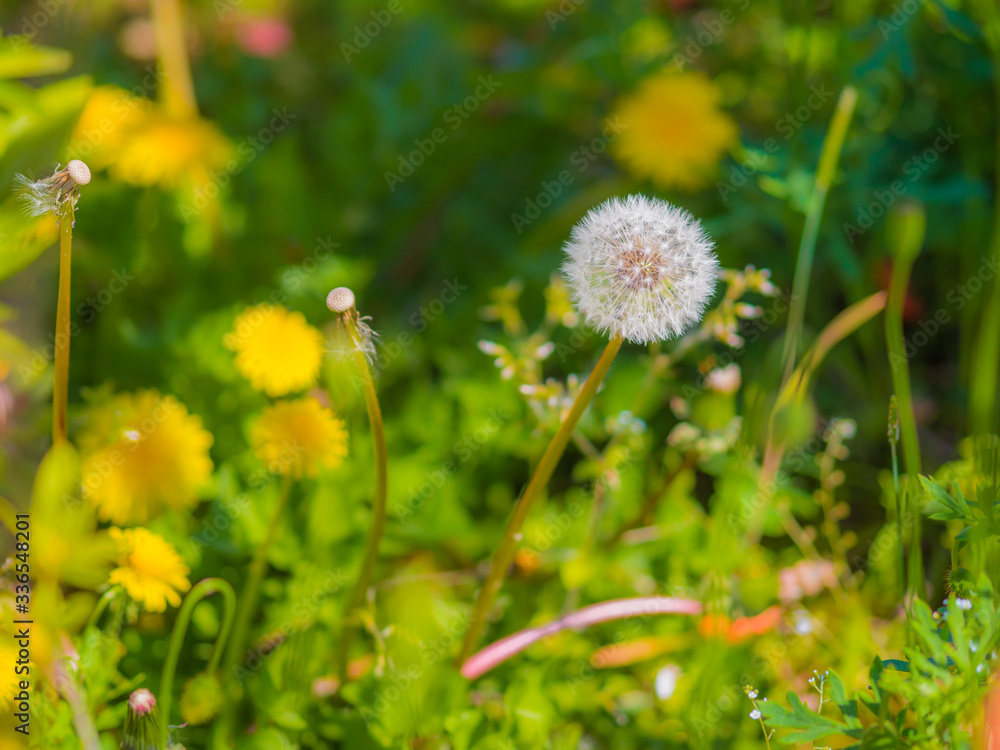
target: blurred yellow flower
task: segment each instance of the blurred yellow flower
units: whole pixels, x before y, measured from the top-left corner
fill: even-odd
[[[237,353],[235,363],[241,374],[248,379],[253,387],[275,397],[306,389],[316,384],[324,352],[323,338],[318,330],[309,325],[301,313],[289,311],[282,307],[264,303],[250,307],[237,317],[232,330],[225,338],[226,346]]]
[[[86,430],[79,440],[82,454],[82,484],[84,496],[94,503],[101,518],[120,524],[145,522],[164,509],[186,508],[196,504],[198,489],[209,479],[213,466],[208,452],[214,438],[203,427],[200,417],[189,414],[184,406],[171,396],[163,396],[152,389],[131,394],[122,394],[95,410]]]
[[[121,585],[127,594],[150,612],[164,612],[168,603],[175,607],[181,604],[179,592],[187,591],[190,587],[187,577],[189,569],[175,549],[161,537],[143,528],[125,529],[111,528],[108,533],[120,544],[119,566],[111,572],[109,583]]]
[[[175,188],[187,184],[197,187],[209,183],[212,172],[223,171],[233,156],[231,145],[225,135],[209,122],[197,117],[179,118],[168,116],[157,111],[132,130],[122,144],[109,166],[110,176],[130,184],[144,186],[157,185],[164,188]]]
[[[308,397],[296,400],[280,402],[264,410],[250,427],[250,442],[257,455],[265,464],[269,471],[297,478],[316,476],[320,470],[334,468],[340,465],[347,454],[347,433],[344,422],[337,418],[314,398]]]
[[[115,86],[104,86],[94,89],[71,135],[69,151],[70,157],[85,159],[93,168],[108,168],[113,178],[138,186],[158,186],[169,189],[185,186],[192,188],[204,187],[211,179],[214,172],[226,170],[236,155],[231,142],[215,125],[197,116],[177,117],[169,115],[140,92],[135,94]]]
[[[643,81],[637,91],[619,101],[611,118],[619,118],[623,132],[611,145],[612,154],[629,170],[640,177],[649,178],[662,187],[696,189],[710,180],[716,166],[728,148],[735,142],[738,132],[735,123],[718,105],[719,93],[717,88],[704,74],[691,72],[675,74],[659,74]]]
[[[140,123],[154,111],[154,104],[144,96],[137,96],[117,86],[109,85],[94,88],[90,95],[78,120],[70,139],[69,157],[83,159],[94,169],[106,167],[124,141],[130,129]]]
[[[6,713],[12,705],[15,697],[19,691],[18,683],[22,678],[15,674],[15,668],[19,650],[11,634],[5,633],[0,645],[0,688],[0,709]]]

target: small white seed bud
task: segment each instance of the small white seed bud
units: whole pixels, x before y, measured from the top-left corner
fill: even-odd
[[[328,295],[326,302],[328,308],[332,311],[338,313],[342,313],[351,309],[355,304],[355,295],[348,287],[339,287],[331,291]]]
[[[82,160],[71,160],[66,167],[66,171],[73,180],[79,185],[87,185],[91,180],[91,172],[88,166]]]

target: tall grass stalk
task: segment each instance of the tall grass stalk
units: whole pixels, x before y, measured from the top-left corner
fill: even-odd
[[[833,118],[824,140],[811,196],[808,204],[805,223],[800,243],[789,311],[789,317],[782,359],[783,383],[791,376],[795,366],[796,352],[804,323],[805,309],[819,228],[828,192],[834,178],[838,162],[857,100],[857,93],[855,87],[849,86],[842,89]]]

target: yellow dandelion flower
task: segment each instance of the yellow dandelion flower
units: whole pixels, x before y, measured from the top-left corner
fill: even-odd
[[[691,72],[676,74],[659,74],[644,81],[635,93],[622,99],[613,113],[623,127],[622,133],[611,145],[612,152],[624,166],[638,176],[650,178],[660,186],[693,189],[701,186],[710,180],[716,166],[726,151],[734,142],[738,133],[735,123],[718,105],[719,91],[704,74]]]
[[[106,166],[127,137],[130,130],[145,120],[155,109],[153,103],[144,96],[134,94],[117,86],[109,85],[95,88],[90,94],[71,136],[69,150],[71,158],[86,159],[93,168],[102,168]]]
[[[233,329],[225,338],[226,347],[236,352],[235,366],[253,387],[274,398],[308,388],[316,384],[324,353],[323,337],[318,330],[309,325],[301,313],[289,311],[282,307],[268,304],[261,304],[247,308],[235,321]]]
[[[347,454],[347,433],[344,422],[337,418],[314,398],[308,397],[296,400],[280,402],[264,410],[250,427],[250,442],[259,458],[264,462],[269,471],[297,478],[316,476],[320,470],[334,468],[340,465]]]
[[[190,587],[187,577],[189,569],[175,549],[161,537],[143,528],[127,529],[110,528],[109,533],[119,545],[119,566],[111,572],[109,583],[121,585],[127,594],[142,605],[148,612],[164,612],[168,603],[176,608],[181,602],[179,592],[187,591]]]
[[[164,188],[174,188],[189,184],[199,185],[209,182],[210,173],[224,169],[233,157],[232,146],[226,136],[208,121],[196,117],[182,118],[172,117],[156,111],[130,130],[119,147],[109,167],[110,176],[130,184],[144,186],[157,185]]]
[[[163,396],[152,389],[131,394],[121,394],[94,412],[88,428],[80,438],[83,494],[95,505],[101,518],[118,524],[143,523],[165,509],[190,508],[198,502],[198,489],[209,479],[213,466],[208,452],[214,438],[203,427],[200,417],[189,414],[184,406],[171,396]]]

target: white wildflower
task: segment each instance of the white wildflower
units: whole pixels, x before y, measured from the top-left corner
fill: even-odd
[[[711,242],[699,222],[686,211],[663,201],[634,195],[625,199],[613,198],[593,209],[575,227],[564,249],[568,257],[563,270],[578,310],[588,324],[602,333],[619,336],[635,343],[645,343],[678,337],[700,320],[715,288],[718,264]]]
[[[760,720],[762,715],[759,710],[755,708],[750,712],[749,717],[754,720]]]
[[[668,700],[675,692],[681,671],[677,665],[669,664],[660,669],[657,673],[654,683],[654,690],[657,696],[661,700]]]
[[[963,610],[970,610],[972,607],[972,603],[970,599],[964,598],[957,598],[955,603],[958,609]]]

